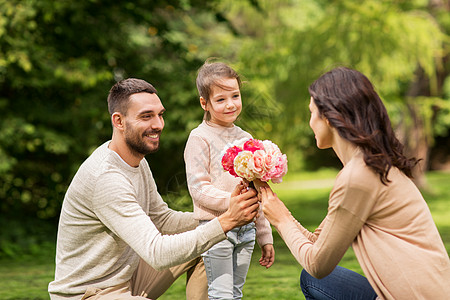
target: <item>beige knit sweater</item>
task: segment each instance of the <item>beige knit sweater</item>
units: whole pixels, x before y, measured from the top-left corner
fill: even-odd
[[[237,126],[229,127],[225,127],[208,122],[203,121],[198,127],[191,131],[185,149],[184,156],[186,167],[187,180],[189,191],[193,200],[194,210],[194,218],[198,220],[210,220],[222,214],[228,209],[231,193],[241,180],[224,171],[221,162],[223,152],[228,144],[243,138],[252,138],[252,136]],[[265,218],[261,209],[258,218],[256,221],[256,238],[258,243],[261,247],[267,244],[273,244],[273,239],[270,224]]]
[[[281,224],[277,229],[299,263],[312,275],[320,278],[330,273],[339,262],[348,248],[352,246],[364,273],[380,299],[408,300],[413,299],[450,299],[450,263],[448,254],[433,220],[428,207],[421,194],[412,181],[397,168],[392,168],[389,173],[390,183],[386,186],[381,183],[379,177],[364,163],[362,152],[358,151],[339,173],[329,199],[328,214],[313,234],[295,220]]]
[[[140,257],[156,269],[163,269],[180,264],[198,256],[215,244],[227,238],[217,218],[204,226],[197,227],[198,222],[193,219],[192,214],[173,211],[168,207],[159,194],[147,162],[144,158],[136,168],[130,166],[122,160],[118,154],[108,148],[109,141],[98,148],[93,153],[80,167],[68,189],[63,203],[58,230],[56,260],[55,280],[50,283],[48,289],[52,299],[80,299],[88,287],[106,288],[127,282],[137,267]]]

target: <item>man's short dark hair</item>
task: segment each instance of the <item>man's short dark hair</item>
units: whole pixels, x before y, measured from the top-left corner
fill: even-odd
[[[108,110],[111,116],[114,112],[118,112],[124,115],[126,115],[128,109],[128,105],[130,97],[133,94],[145,92],[152,94],[157,94],[157,90],[149,83],[144,80],[140,79],[133,78],[129,78],[120,81],[115,84],[110,90],[107,100],[108,104]]]

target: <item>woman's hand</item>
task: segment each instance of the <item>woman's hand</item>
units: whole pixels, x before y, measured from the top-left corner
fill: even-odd
[[[276,227],[280,224],[284,222],[289,222],[293,219],[291,214],[284,204],[271,189],[270,187],[261,187],[259,195],[261,199],[262,203],[262,207],[264,215],[269,222]]]
[[[267,269],[267,268],[271,267],[274,262],[275,251],[274,250],[273,244],[265,244],[261,249],[261,253],[262,251],[261,257],[259,261],[259,264]]]
[[[253,179],[253,184],[258,193],[259,193],[261,188],[263,187],[267,187],[270,188],[269,184],[266,182],[264,182],[259,179],[255,179],[254,181]]]

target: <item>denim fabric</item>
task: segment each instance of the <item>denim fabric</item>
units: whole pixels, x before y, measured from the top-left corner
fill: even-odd
[[[256,231],[254,222],[238,228],[235,228],[227,233],[227,239],[215,245],[202,255],[204,261],[208,284],[208,293],[209,299],[242,299],[242,289],[245,282],[250,263],[255,241]],[[200,225],[205,223],[203,220]]]
[[[307,300],[357,300],[376,299],[377,295],[365,277],[357,273],[342,267],[337,266],[329,275],[321,279],[316,279],[304,270],[301,272],[300,283],[301,289]]]

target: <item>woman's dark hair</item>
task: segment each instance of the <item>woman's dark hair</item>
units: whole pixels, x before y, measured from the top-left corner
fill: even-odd
[[[419,161],[415,158],[406,158],[403,152],[403,146],[396,137],[385,107],[368,78],[358,71],[343,67],[338,67],[324,74],[309,86],[309,92],[322,117],[326,118],[332,127],[336,129],[340,136],[362,149],[365,163],[379,175],[382,183],[387,185],[389,169],[393,166],[398,168],[409,177],[412,177],[412,169]]]

